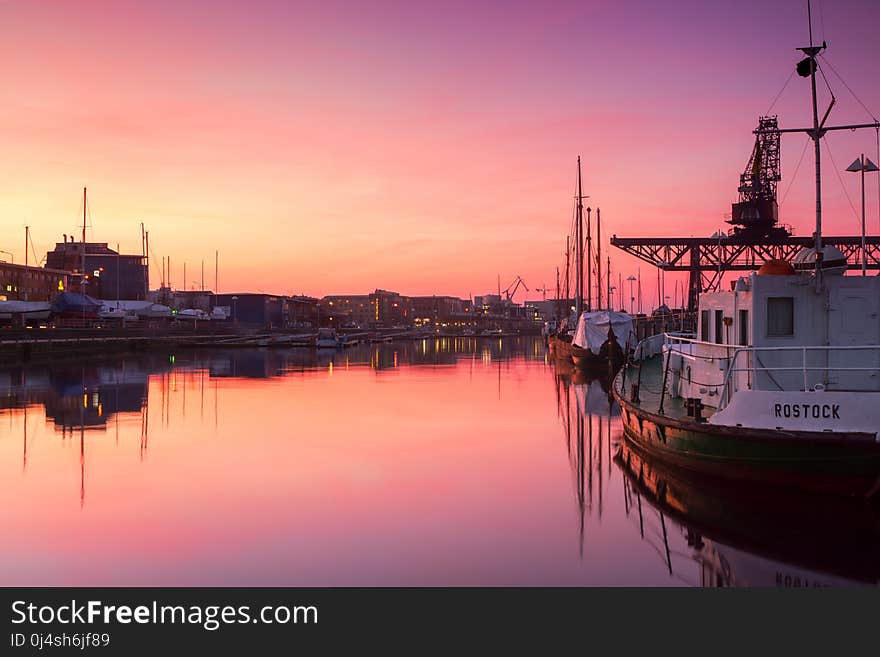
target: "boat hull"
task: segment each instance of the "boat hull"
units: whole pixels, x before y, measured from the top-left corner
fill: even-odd
[[[613,394],[620,406],[625,439],[650,455],[678,468],[709,476],[757,483],[777,487],[793,487],[823,493],[867,497],[876,495],[880,489],[880,445],[872,434],[852,432],[840,433],[772,430],[722,426],[670,417],[646,409],[625,398],[616,383]]]
[[[595,354],[590,350],[571,343],[570,350],[572,359],[577,366],[585,371],[606,373],[607,372],[616,373],[622,365],[624,360],[622,351],[618,348],[611,351],[610,356],[607,349],[603,349],[599,354]]]

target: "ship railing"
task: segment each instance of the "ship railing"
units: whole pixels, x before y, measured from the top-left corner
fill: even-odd
[[[842,392],[880,392],[880,345],[837,345],[833,346],[806,346],[736,347],[725,370],[720,399],[719,410],[728,405],[736,391],[740,389],[737,373],[747,373],[746,389],[807,392],[828,390]],[[765,365],[760,356],[769,354],[791,355],[795,357],[791,364],[781,365]],[[858,358],[859,365],[831,363],[834,355],[855,357],[860,354],[866,354]],[[787,373],[797,373],[798,385],[786,385],[778,381],[776,375]],[[841,382],[841,375],[853,377],[854,383],[848,385]],[[765,387],[767,381],[772,383],[774,387]],[[764,375],[759,383],[758,374]],[[788,381],[794,379],[788,374]]]

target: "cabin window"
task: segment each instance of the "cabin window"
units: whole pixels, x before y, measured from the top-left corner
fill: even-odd
[[[714,324],[715,334],[715,343],[720,344],[724,343],[723,334],[723,310],[715,310]]]
[[[794,299],[791,297],[769,297],[767,300],[767,333],[768,337],[789,337],[794,335]]]
[[[709,341],[709,310],[702,310],[701,314],[700,337],[702,341]]]
[[[739,335],[738,344],[746,347],[749,343],[749,333],[748,310],[740,309],[738,312],[739,321],[738,334]]]

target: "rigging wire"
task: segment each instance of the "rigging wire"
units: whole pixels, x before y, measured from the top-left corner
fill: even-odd
[[[808,135],[805,139],[804,147],[797,163],[796,167],[780,202],[780,207],[784,204],[788,195],[791,190],[796,179],[801,165],[803,161],[808,148],[812,141]]]
[[[860,220],[860,216],[845,186],[842,178],[840,174],[840,170],[834,158],[829,144],[826,138],[823,137],[822,140],[825,145],[828,154],[834,168],[834,170],[846,197],[853,212],[853,214],[858,223]]]
[[[773,108],[779,100],[794,76],[797,70],[793,68],[787,79],[778,93],[765,113],[765,115],[769,115]]]
[[[837,71],[828,59],[824,54],[820,54],[824,64],[828,66],[831,71],[840,81],[853,97],[874,121],[880,121],[877,116],[861,99],[852,89],[839,73]]]

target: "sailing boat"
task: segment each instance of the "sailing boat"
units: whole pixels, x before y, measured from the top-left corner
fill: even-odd
[[[608,284],[606,295],[607,309],[602,309],[601,258],[601,218],[600,211],[597,207],[596,213],[597,229],[597,257],[596,255],[598,298],[599,309],[592,310],[592,287],[588,281],[586,310],[579,313],[571,345],[572,358],[577,366],[587,371],[616,373],[623,364],[635,343],[635,335],[632,317],[627,313],[614,311],[611,306],[611,286],[610,257],[608,260],[606,280]],[[587,268],[588,278],[591,273],[590,260],[592,255],[589,214],[588,212],[587,227]],[[583,213],[579,211],[578,218],[580,222]],[[580,168],[579,170],[579,190],[580,188]],[[584,256],[582,250],[581,256],[582,262]]]
[[[819,122],[816,98],[817,56],[827,45],[814,46],[810,28],[810,45],[800,49],[806,57],[797,66],[798,73],[811,79],[813,126],[784,132],[806,132],[814,141],[816,176],[816,226],[814,246],[801,252],[793,263],[769,259],[756,273],[736,279],[731,290],[702,293],[699,300],[699,336],[694,340],[663,334],[641,342],[635,352],[640,364],[621,370],[612,390],[621,407],[626,439],[633,447],[677,467],[718,478],[852,496],[877,497],[880,492],[880,277],[843,276],[844,253],[822,243],[821,218],[820,137],[829,130],[880,129],[880,123],[829,127]]]

